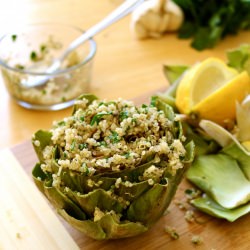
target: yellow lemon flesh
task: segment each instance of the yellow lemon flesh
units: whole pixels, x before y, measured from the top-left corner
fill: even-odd
[[[222,125],[227,120],[235,119],[236,113],[236,101],[241,102],[250,91],[250,78],[247,72],[243,72],[239,74],[236,70],[227,66],[224,62],[216,58],[209,58],[198,64],[197,64],[185,73],[177,89],[176,98],[176,106],[180,112],[185,114],[196,113],[199,117],[199,118],[211,120]]]

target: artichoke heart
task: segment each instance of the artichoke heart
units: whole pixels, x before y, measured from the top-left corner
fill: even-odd
[[[193,142],[186,143],[182,130],[182,125],[173,112],[172,108],[156,97],[152,97],[150,105],[135,106],[133,102],[120,99],[114,101],[100,100],[93,95],[82,95],[76,101],[72,115],[54,123],[50,131],[40,130],[33,135],[32,142],[39,161],[35,166],[32,173],[34,181],[39,189],[48,199],[62,217],[71,225],[88,236],[98,240],[129,237],[137,235],[146,231],[162,216],[172,199],[187,167],[191,164],[193,158],[194,146]]]

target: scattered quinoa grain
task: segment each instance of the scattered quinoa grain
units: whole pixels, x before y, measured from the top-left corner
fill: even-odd
[[[168,226],[165,227],[165,231],[172,239],[176,240],[179,239],[179,235],[176,230],[175,228]]]
[[[196,245],[199,245],[203,243],[203,238],[201,236],[197,235],[193,235],[191,239],[191,242]]]

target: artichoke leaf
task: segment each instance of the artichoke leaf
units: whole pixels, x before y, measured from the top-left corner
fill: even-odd
[[[157,96],[153,96],[152,95],[151,100],[153,100],[154,105],[158,110],[162,110],[164,113],[166,118],[167,117],[170,121],[174,121],[175,117],[175,114],[172,107],[164,102]],[[152,104],[152,101],[151,102]]]
[[[235,49],[228,50],[227,53],[228,65],[235,68],[240,72],[244,71],[245,69],[250,75],[250,45],[248,44],[242,44],[242,45]]]
[[[118,188],[117,186],[114,190],[115,194],[122,197],[126,200],[130,201],[130,202],[136,199],[142,194],[150,189],[151,187],[151,186],[146,179],[145,181],[144,181],[137,183],[131,183],[130,181],[130,185],[127,185],[126,182],[121,182]]]
[[[96,207],[100,208],[100,210],[105,211],[109,211],[113,210],[117,213],[122,213],[124,206],[125,205],[118,201],[118,197],[111,196],[108,192],[102,189],[97,189],[87,194],[81,194],[78,192],[74,192],[70,189],[66,189],[65,191],[67,196],[72,200],[74,200],[89,217],[90,218],[92,218]]]
[[[206,213],[216,217],[225,219],[231,222],[235,221],[236,220],[242,216],[250,212],[250,201],[246,204],[233,209],[227,209],[221,206],[212,199],[206,195],[202,195],[204,196],[191,200],[191,204],[198,208],[200,210]]]
[[[149,189],[146,193],[142,194],[139,198],[132,202],[127,212],[127,218],[131,221],[138,222],[136,221],[140,222],[145,225],[149,226],[156,222],[164,212],[166,209],[168,201],[170,198],[168,195],[167,189],[168,189],[167,185],[162,185],[157,183],[153,185],[151,189]]]
[[[223,148],[222,151],[224,153],[231,156],[232,157],[237,160],[238,164],[248,180],[250,183],[250,152],[247,152],[246,154],[246,150],[242,150],[242,147],[235,143],[232,143],[226,147]]]
[[[193,153],[194,152],[196,156],[206,154],[218,152],[218,150],[220,146],[212,139],[206,139],[198,134],[194,132],[194,131],[187,123],[183,122],[182,124],[185,136],[187,137],[187,141],[193,141],[193,142],[195,146]]]
[[[136,223],[128,221],[123,221],[119,222],[110,214],[106,214],[99,220],[95,222],[91,220],[80,220],[76,219],[68,214],[65,210],[62,209],[58,211],[61,216],[70,224],[81,232],[85,233],[88,236],[97,240],[120,238],[130,237],[138,235],[148,230],[149,229],[140,223],[136,222]]]
[[[139,182],[139,177],[143,175],[144,171],[152,165],[156,165],[160,163],[156,163],[155,160],[151,160],[147,162],[134,168],[128,169],[130,168],[117,172],[109,172],[105,173],[102,175],[100,175],[104,177],[115,178],[120,178],[125,179],[130,182]],[[151,158],[155,156],[150,157]]]
[[[162,216],[169,205],[174,195],[186,169],[184,166],[182,169],[178,169],[175,175],[173,175],[166,170],[165,171],[164,177],[168,182],[165,184],[155,183],[148,191],[144,193],[140,196],[133,202],[131,204],[127,212],[127,218],[131,221],[139,221],[145,225],[150,226]]]
[[[39,190],[44,194],[45,194],[44,187],[44,182],[48,176],[43,172],[41,168],[41,164],[39,163],[37,163],[34,167],[32,171],[32,176],[35,183]]]
[[[52,143],[51,139],[52,135],[52,133],[48,131],[43,130],[39,130],[34,134],[34,138],[33,136],[32,141],[33,147],[38,157],[39,161],[43,162],[44,161],[43,152],[44,148]],[[39,146],[34,142],[39,141]]]
[[[63,209],[57,209],[58,213],[72,226],[81,232],[92,238],[97,240],[101,240],[106,239],[106,234],[99,223],[97,223],[91,220],[80,220],[70,215]]]
[[[164,65],[163,67],[163,71],[168,81],[171,85],[172,86],[183,74],[189,67],[185,65]]]
[[[98,99],[98,97],[92,94],[83,94],[81,95],[76,99],[79,100],[87,99],[88,101],[87,105],[90,105],[93,101]],[[73,111],[72,115],[73,114],[80,108],[82,108],[76,103],[73,107]]]
[[[240,142],[249,141],[250,141],[250,134],[249,130],[250,124],[250,95],[247,95],[246,97],[240,105],[237,101],[236,106],[236,118],[238,130],[237,137],[238,138]]]
[[[201,120],[199,124],[200,127],[212,138],[222,147],[224,147],[228,145],[233,141],[236,141],[236,139],[234,136],[221,126],[216,123],[209,120]]]
[[[47,179],[49,178],[44,179],[45,175],[42,171],[39,164],[36,164],[35,168],[34,168],[32,173],[34,181],[39,190],[47,197],[56,209],[63,209],[67,210],[68,213],[77,218],[85,219],[86,217],[85,213],[73,202],[69,198],[56,188],[52,186],[52,178]]]
[[[81,173],[67,169],[66,169],[62,171],[61,172],[60,176],[62,181],[64,182],[65,186],[69,187],[71,190],[79,192],[83,194],[86,194],[98,188],[101,188],[105,190],[108,190],[115,184],[116,178],[112,178],[99,175],[89,176],[83,173]]]
[[[249,201],[250,199],[250,182],[246,178],[235,159],[228,155],[219,153],[212,155],[202,155],[197,157],[192,165],[188,170],[186,175],[187,179],[193,183],[215,200],[219,204],[223,207],[230,209],[234,208]]]

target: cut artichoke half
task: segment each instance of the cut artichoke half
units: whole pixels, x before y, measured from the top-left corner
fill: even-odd
[[[39,130],[34,135],[32,140],[35,151],[39,159],[32,172],[33,178],[38,188],[48,199],[62,217],[71,225],[88,236],[97,240],[131,237],[142,233],[146,231],[162,216],[169,205],[183,176],[184,173],[193,160],[194,154],[194,145],[192,141],[184,145],[185,150],[185,154],[181,159],[183,167],[177,169],[174,174],[169,164],[167,156],[159,154],[151,155],[147,155],[146,159],[140,164],[134,167],[126,168],[120,171],[96,172],[92,175],[68,169],[60,169],[58,161],[62,155],[62,151],[59,145],[54,145],[52,141],[52,135],[51,131]],[[183,138],[181,122],[177,120],[171,107],[167,105],[155,96],[150,103],[159,110],[162,110],[173,126],[169,132],[173,135],[175,139]],[[53,147],[53,152],[50,164],[51,172],[47,172],[43,170],[42,165],[46,159],[44,158],[43,151],[48,146]],[[141,178],[146,171],[153,167],[160,170],[161,174],[158,178],[148,179]],[[98,98],[89,94],[79,97],[79,101],[84,98],[88,100],[88,105]],[[56,186],[53,180],[53,174],[60,178],[60,184]],[[76,103],[73,110],[73,116],[81,106]]]

